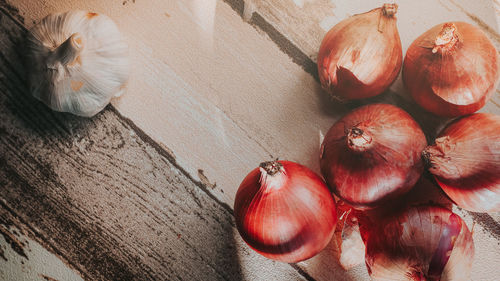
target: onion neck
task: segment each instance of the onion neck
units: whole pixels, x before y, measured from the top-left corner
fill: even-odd
[[[355,126],[348,131],[346,139],[347,139],[347,145],[350,150],[356,152],[363,152],[369,149],[370,149],[373,144],[373,140],[371,135],[365,130],[362,129]]]
[[[384,3],[382,7],[382,12],[385,17],[394,17],[394,16],[397,12],[398,6],[396,3]]]
[[[266,192],[279,189],[284,186],[286,178],[286,174],[285,170],[283,166],[280,162],[276,161],[268,161],[266,162],[262,162],[259,167],[261,173],[260,178],[261,187],[265,189],[263,190]]]
[[[453,159],[446,155],[454,149],[454,145],[450,141],[449,137],[445,136],[436,139],[434,145],[426,147],[422,152],[421,156],[428,169],[431,173],[444,179],[449,179],[451,180],[460,178],[460,172],[457,166],[453,164]]]
[[[445,23],[442,28],[442,29],[436,38],[434,44],[434,46],[432,50],[433,53],[441,52],[442,53],[446,52],[452,49],[456,44],[459,40],[458,32],[457,31],[457,27],[452,23]]]
[[[381,10],[378,26],[378,31],[382,33],[384,32],[387,22],[395,19],[395,14],[397,13],[398,5],[395,3],[386,3],[380,8]]]
[[[428,146],[423,150],[421,155],[423,160],[425,164],[429,169],[434,168],[435,168],[436,164],[434,160],[435,159],[434,156],[436,153],[441,154],[434,146]]]
[[[265,161],[267,162],[263,162],[258,166],[261,168],[265,171],[267,175],[273,176],[277,174],[279,172],[283,170],[283,165],[277,161]]]

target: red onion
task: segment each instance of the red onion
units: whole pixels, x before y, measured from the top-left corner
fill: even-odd
[[[363,239],[366,245],[365,261],[370,275],[373,280],[385,280],[432,281],[436,280],[451,281],[470,280],[470,270],[474,254],[474,246],[471,233],[461,218],[447,209],[434,206],[410,207],[406,212],[399,213],[378,221],[368,221],[362,220],[360,228]]]
[[[424,168],[420,155],[427,144],[426,139],[419,125],[412,119],[410,115],[398,107],[387,104],[371,104],[356,109],[345,116],[333,125],[326,135],[322,145],[320,159],[321,170],[327,183],[333,190],[335,194],[351,205],[359,209],[375,207],[408,191],[416,183]]]
[[[291,263],[307,259],[317,254],[328,244],[332,237],[337,219],[334,200],[330,192],[322,179],[308,168],[296,163],[288,161],[272,161],[262,163],[260,167],[251,171],[242,182],[237,192],[234,207],[234,212],[238,230],[245,242],[257,252],[270,259]]]
[[[342,21],[333,27],[325,36],[321,44],[318,55],[318,69],[321,85],[333,96],[343,100],[358,99],[370,97],[380,94],[388,88],[397,77],[402,65],[402,49],[395,16],[398,6],[394,4],[385,4],[380,8],[374,9],[366,13],[356,15]]]
[[[440,134],[433,145],[426,148],[422,154],[430,166],[429,171],[435,176],[436,180],[447,195],[460,207],[477,212],[500,212],[500,116],[492,114],[478,113],[460,119],[447,126]]]
[[[422,176],[411,190],[403,196],[399,197],[397,201],[386,204],[374,209],[361,211],[355,209],[341,200],[337,202],[337,206],[338,222],[335,230],[335,234],[338,250],[338,256],[340,265],[345,269],[349,269],[360,264],[364,261],[364,257],[366,248],[361,236],[359,226],[360,222],[365,224],[367,218],[377,221],[399,212],[400,213],[410,206],[419,205],[437,205],[451,209],[452,204],[449,199],[430,177]]]
[[[437,25],[423,34],[414,41],[407,51],[403,68],[403,81],[416,102],[425,109],[437,115],[453,117],[473,113],[483,107],[496,89],[500,77],[498,53],[491,41],[480,29],[470,24],[462,22],[451,22]]]

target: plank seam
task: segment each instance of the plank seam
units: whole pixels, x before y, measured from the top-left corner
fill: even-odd
[[[293,62],[300,66],[306,72],[312,75],[316,81],[319,81],[317,70],[316,63],[304,53],[292,42],[282,34],[260,14],[255,12],[248,23],[257,29],[261,30],[286,54],[291,58]],[[232,208],[226,203],[220,200],[200,181],[195,180],[185,169],[178,164],[173,156],[169,152],[137,126],[133,121],[123,115],[113,106],[109,104],[108,109],[115,113],[117,117],[130,127],[140,138],[143,141],[155,149],[155,151],[165,158],[188,179],[204,192],[212,199],[234,216]],[[242,0],[223,0],[228,4],[242,17],[242,8],[244,4]],[[495,228],[491,229],[487,222],[491,222],[492,218],[487,214],[488,218],[472,215],[479,223],[491,231],[495,232]],[[15,17],[7,10],[3,7],[0,7],[0,10],[24,30],[26,29],[19,19]],[[292,263],[292,267],[308,280],[315,280],[298,266]],[[483,225],[481,220],[485,220]],[[52,246],[51,250],[56,250]]]
[[[122,115],[112,104],[107,106],[107,109],[111,110],[120,120],[134,131],[138,135],[141,140],[154,148],[156,152],[166,159],[177,169],[192,182],[198,187],[204,191],[209,197],[215,201],[234,216],[232,208],[226,203],[217,198],[214,194],[210,192],[206,186],[200,181],[195,180],[184,168],[179,165],[174,157],[157,142],[148,135],[140,128],[130,119]]]
[[[279,31],[260,14],[257,12],[253,12],[249,21],[245,21],[244,16],[244,1],[240,0],[222,0],[227,4],[246,22],[255,28],[263,32],[277,45],[279,49],[290,57],[294,63],[301,67],[304,71],[308,73],[319,83],[319,77],[317,68],[317,64],[298,47]]]
[[[92,280],[91,276],[88,276],[88,273],[76,264],[72,262],[56,247],[47,238],[28,223],[4,202],[3,198],[0,202],[0,207],[7,211],[11,216],[20,222],[23,226],[29,230],[28,234],[31,234],[33,238],[45,248],[56,255],[61,258],[61,260],[65,263],[85,280]]]

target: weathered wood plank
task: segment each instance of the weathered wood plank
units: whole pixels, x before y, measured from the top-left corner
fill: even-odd
[[[149,135],[173,152],[179,164],[195,178],[203,179],[207,186],[217,183],[217,188],[210,192],[231,206],[240,179],[263,158],[278,156],[303,163],[317,169],[317,153],[320,137],[334,121],[349,108],[329,102],[317,83],[301,67],[311,73],[315,71],[308,54],[275,22],[271,22],[263,10],[253,9],[241,10],[241,1],[225,0],[238,12],[264,32],[257,32],[245,23],[224,3],[218,1],[213,13],[199,13],[198,4],[216,1],[166,1],[114,3],[99,1],[36,1],[16,0],[15,4],[26,18],[27,25],[51,12],[74,8],[89,9],[110,15],[131,40],[131,52],[135,64],[128,94],[113,103],[119,112],[134,122]],[[339,273],[333,255],[334,247],[330,247],[318,257],[301,264],[302,268],[319,280],[361,280],[367,276],[363,267],[359,272]],[[443,123],[426,115],[412,104],[390,93],[380,99],[388,99],[409,111],[424,125],[430,138]],[[353,13],[369,9],[373,1],[349,1],[350,5],[362,5]],[[496,243],[477,235],[476,240],[485,241],[480,247],[497,249]],[[481,275],[480,266],[475,266],[475,280],[487,280],[495,275]],[[303,7],[317,3],[328,5],[329,1],[297,0]],[[310,20],[303,20],[304,25],[317,25],[316,13],[309,12]],[[298,51],[300,58],[292,58],[302,66],[295,65],[281,50],[292,56]],[[286,45],[275,45],[267,36],[278,43],[288,38]],[[400,91],[403,85],[396,83],[392,90]],[[305,30],[309,28],[295,25],[290,29]],[[294,4],[289,1],[268,1],[277,6],[280,2]],[[481,258],[477,264],[492,265]],[[288,20],[297,16],[289,11]],[[331,19],[319,27],[333,24]],[[441,10],[432,8],[432,12],[441,14]],[[423,25],[416,21],[413,25]],[[342,4],[339,0],[333,4]]]
[[[303,66],[307,72],[310,68],[309,64],[316,61],[317,51],[324,35],[329,29],[340,21],[352,15],[378,7],[389,1],[385,0],[370,1],[362,0],[347,1],[324,0],[277,0],[273,1],[251,0],[245,0],[245,5],[249,22],[265,32],[272,38],[276,32],[281,36],[272,40],[285,52],[290,55],[295,62]],[[404,53],[413,40],[426,30],[437,24],[447,21],[464,21],[476,25],[485,32],[500,51],[500,27],[498,23],[500,16],[500,1],[494,0],[469,1],[465,0],[425,0],[405,2],[395,1],[399,5],[398,16],[398,24]],[[382,97],[360,102],[364,104],[376,101],[395,103],[411,113],[424,128],[430,142],[433,138],[446,121],[440,118],[434,118],[414,104],[408,96],[399,77],[388,93]],[[500,89],[497,92],[481,111],[500,114]],[[302,53],[289,52],[285,47],[291,45]],[[305,62],[303,56],[307,56],[311,62]],[[396,96],[403,96],[403,100]]]
[[[387,1],[366,1],[362,0],[350,1],[316,0],[281,0],[272,1],[254,0],[246,0],[247,18],[260,29],[272,36],[276,31],[284,38],[277,38],[272,40],[280,46],[292,45],[303,52],[299,55],[283,50],[288,54],[307,71],[314,74],[310,69],[309,62],[303,63],[303,56],[307,55],[312,62],[316,61],[317,51],[324,35],[332,26],[349,16],[380,6]],[[500,38],[498,31],[499,5],[498,1],[430,1],[399,1],[398,23],[404,51],[416,37],[434,25],[446,21],[464,21],[474,24],[484,30],[500,50]],[[466,219],[469,226],[475,226],[474,238],[478,253],[474,261],[473,280],[495,280],[495,276],[500,272],[499,268],[500,264],[493,264],[500,253],[499,243],[500,233],[500,220],[497,214],[477,214],[454,208],[456,212]],[[412,114],[423,127],[430,142],[446,121],[430,116],[413,104],[405,92],[401,79],[399,78],[386,95],[363,103],[378,101],[389,101],[397,104]],[[492,99],[481,111],[486,112],[500,113],[500,96],[497,92]],[[310,274],[319,279],[328,280],[329,276],[325,270],[319,270]],[[488,247],[484,245],[488,245],[496,250],[487,252],[490,257],[484,257],[483,251]],[[259,22],[255,22],[255,18],[262,19],[268,24],[264,25]],[[400,95],[404,99],[399,99],[396,95]],[[250,18],[247,14],[254,14]]]
[[[25,33],[0,11],[0,227],[12,225],[14,220],[22,222],[21,228],[80,272],[86,280],[303,280],[302,276],[289,265],[270,261],[256,254],[245,245],[236,233],[230,209],[207,193],[203,186],[195,184],[151,139],[135,130],[111,108],[92,119],[82,119],[70,115],[52,112],[28,95],[19,44]],[[0,268],[7,264],[0,260]]]
[[[324,34],[329,27],[349,15],[378,6],[382,1],[359,0],[346,2],[319,0],[292,1],[288,0],[268,1],[251,0],[246,2],[246,10],[241,11],[241,1],[225,0],[239,13],[250,18],[250,22],[267,33],[260,34],[243,22],[225,2],[210,0],[173,1],[113,3],[100,1],[54,0],[39,2],[17,0],[14,5],[20,8],[28,26],[48,13],[75,8],[91,10],[108,14],[115,20],[130,41],[131,53],[134,64],[128,94],[113,102],[117,109],[157,141],[166,144],[178,161],[193,177],[218,186],[212,193],[230,205],[242,177],[260,161],[275,157],[285,158],[303,163],[317,170],[317,152],[320,137],[338,117],[349,109],[329,101],[316,82],[281,52],[280,48],[289,54],[309,72],[315,73],[314,55]],[[432,25],[445,20],[473,20],[458,8],[443,6],[446,1],[427,0],[400,3],[399,24],[405,48],[419,34]],[[484,19],[486,24],[493,24],[495,17],[483,16],[492,13],[488,6],[470,5],[470,13]],[[391,90],[405,97],[400,79]],[[497,112],[495,99],[485,107],[484,111]],[[429,124],[437,122],[417,108],[411,110],[425,115],[417,118],[433,120]],[[432,139],[436,127],[431,125],[428,135]],[[390,95],[385,100],[401,104]],[[267,38],[267,34],[280,46],[275,45]],[[417,107],[409,101],[407,108]],[[203,176],[199,176],[199,170],[203,170]]]
[[[499,15],[498,2],[489,0],[472,1],[462,0],[443,0],[403,1],[390,1],[378,0],[374,1],[358,0],[349,1],[319,0],[277,0],[273,1],[257,0],[245,0],[246,5],[251,11],[259,14],[313,60],[315,61],[321,40],[326,32],[333,26],[342,20],[355,14],[366,12],[387,2],[396,2],[399,7],[397,15],[399,29],[404,51],[415,38],[431,27],[439,23],[447,21],[466,21],[472,23],[486,31],[498,47],[500,43],[499,29],[497,21]]]
[[[164,144],[173,152],[178,163],[195,178],[199,178],[198,170],[202,170],[210,183],[216,183],[218,188],[213,190],[213,194],[231,206],[236,190],[243,176],[262,161],[278,157],[297,161],[316,169],[319,165],[317,159],[321,134],[325,132],[336,118],[348,111],[345,107],[330,102],[314,79],[295,64],[268,38],[243,21],[226,2],[209,0],[136,2],[123,5],[117,2],[99,1],[55,1],[37,2],[17,0],[15,4],[25,18],[28,27],[48,13],[75,8],[91,10],[107,14],[113,18],[129,40],[133,66],[127,94],[112,102],[120,113],[129,118],[155,140]],[[217,3],[213,14],[199,12],[199,6],[206,7],[206,2]]]
[[[277,0],[273,1],[259,0],[245,0],[245,5],[249,11],[246,13],[254,13],[261,17],[277,30],[315,63],[317,55],[322,38],[330,28],[347,17],[379,7],[384,3],[391,1],[383,0],[370,1],[364,0],[343,1],[327,0]],[[477,1],[459,0],[423,0],[421,1],[392,1],[398,3],[399,7],[397,16],[398,20],[398,26],[404,54],[413,40],[428,29],[437,24],[448,21],[464,21],[475,25],[484,30],[500,51],[500,29],[498,23],[500,12],[498,1],[484,0]],[[482,111],[500,112],[500,94],[496,94]],[[390,89],[404,96],[406,96],[400,77]],[[277,44],[287,44],[283,39]]]
[[[34,240],[27,235],[28,230],[16,227],[23,224],[10,215],[5,209],[0,208],[0,255],[1,259],[0,264],[0,280],[31,281],[83,281],[82,277],[76,272],[66,266],[58,256],[46,250],[41,244]]]

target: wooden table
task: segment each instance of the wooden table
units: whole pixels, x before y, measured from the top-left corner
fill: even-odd
[[[400,79],[382,96],[371,100],[344,105],[332,102],[319,86],[315,61],[320,42],[327,29],[348,16],[380,6],[383,1],[355,0],[350,1],[320,0],[149,0],[45,0],[0,0],[0,234],[0,280],[369,280],[364,264],[344,272],[337,263],[334,241],[317,257],[292,265],[266,260],[247,247],[236,232],[232,211],[233,199],[241,179],[260,162],[278,157],[302,163],[318,171],[318,151],[322,137],[335,120],[353,108],[367,102],[382,101],[399,105],[412,114],[424,128],[431,142],[444,122],[420,110],[406,94]],[[80,8],[106,14],[115,20],[129,42],[132,65],[128,91],[94,118],[86,119],[51,111],[29,96],[26,85],[22,43],[28,28],[49,13]],[[422,0],[418,1],[399,1],[398,23],[404,51],[417,36],[437,23],[452,20],[466,21],[481,27],[500,50],[498,1]],[[500,273],[500,214],[477,214],[454,208],[473,230],[476,249],[471,280],[497,280]],[[500,96],[497,92],[482,111],[500,114]]]

